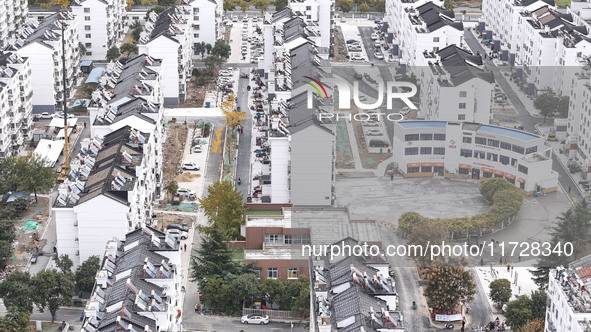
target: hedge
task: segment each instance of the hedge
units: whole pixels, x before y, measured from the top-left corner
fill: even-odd
[[[447,228],[450,232],[465,232],[476,231],[483,228],[492,228],[497,223],[508,219],[516,215],[519,211],[521,207],[523,198],[518,188],[503,178],[492,178],[484,181],[480,187],[480,191],[486,200],[492,201],[492,205],[488,211],[477,215],[454,218],[427,218],[422,216],[416,212],[405,212],[399,219],[399,229],[406,234],[410,233],[415,225],[424,220],[429,223],[442,225]]]

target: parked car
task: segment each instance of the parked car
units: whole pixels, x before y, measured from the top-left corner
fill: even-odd
[[[258,324],[262,325],[270,323],[269,322],[269,318],[267,315],[257,314],[250,314],[248,315],[242,316],[240,320],[242,324]]]
[[[356,40],[352,39],[348,40],[345,42],[348,44],[359,44],[360,42]]]
[[[173,229],[177,229],[180,230],[184,232],[188,232],[189,230],[190,229],[186,226],[179,224],[170,224],[167,226],[167,230]]]
[[[366,59],[359,53],[353,53],[350,55],[350,59],[353,60],[360,60],[362,61]]]
[[[179,238],[179,237],[184,240],[185,238],[186,240],[188,236],[188,232],[185,232],[178,229],[169,229],[168,228],[167,233],[177,238]]]
[[[379,38],[379,34],[377,33],[372,33],[371,38],[373,40],[378,40]]]
[[[193,152],[196,153],[201,153],[202,151],[202,149],[200,145],[196,145],[193,149]]]
[[[190,162],[186,162],[182,164],[181,167],[184,170],[200,170],[200,166],[195,163]]]
[[[62,118],[63,120],[64,116],[64,112],[61,112],[54,114],[54,117],[57,118]],[[67,118],[74,118],[75,116],[73,114],[69,114],[68,113]]]
[[[369,141],[369,146],[372,147],[389,147],[389,145],[386,141],[377,139],[373,139]]]
[[[35,264],[37,262],[37,258],[38,258],[37,254],[34,254],[32,255],[30,260],[31,264]]]
[[[368,127],[375,127],[379,126],[379,122],[373,120],[370,120],[362,122],[362,125]]]
[[[258,18],[257,17],[253,17],[252,20],[252,22],[258,22]]]
[[[400,114],[405,115],[411,112],[411,111],[410,107],[406,106],[402,108],[399,111]]]
[[[367,129],[365,133],[366,136],[383,136],[383,133],[378,129]]]
[[[184,195],[195,194],[195,192],[194,191],[187,188],[178,188],[177,190],[177,194],[180,195]]]
[[[245,15],[242,20],[242,22],[248,22],[249,20],[247,15]]]
[[[384,58],[383,54],[380,52],[375,52],[374,55],[375,58],[379,60],[383,60]]]
[[[232,18],[232,22],[238,22],[238,17],[237,16],[233,16]]]
[[[360,45],[356,44],[350,44],[349,47],[349,51],[352,52],[360,52],[362,49]]]
[[[228,70],[220,70],[219,72],[219,76],[231,76],[233,75],[232,71]]]
[[[376,42],[374,45],[374,47],[377,49],[375,50],[380,50],[382,45],[381,44],[380,42]]]
[[[39,117],[42,119],[52,119],[53,117],[52,115],[47,112],[44,112],[39,115]]]

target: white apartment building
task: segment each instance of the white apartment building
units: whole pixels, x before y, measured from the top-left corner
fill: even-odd
[[[11,52],[0,53],[0,158],[18,154],[22,147],[25,138],[27,138],[32,127],[32,98],[31,71],[28,59],[20,57],[18,54]]]
[[[72,13],[76,16],[78,24],[79,40],[86,48],[86,53],[81,55],[82,59],[98,60],[102,60],[106,59],[106,55],[109,48],[113,46],[117,46],[127,30],[126,20],[127,16],[126,8],[127,4],[125,0],[73,0],[71,7]]]
[[[143,133],[128,126],[125,126],[102,137],[95,137],[88,145],[83,147],[80,153],[71,164],[71,172],[68,178],[58,189],[58,196],[53,205],[53,210],[57,233],[57,249],[59,254],[68,254],[76,267],[91,256],[103,253],[105,243],[114,237],[123,238],[125,234],[139,227],[143,227],[151,223],[153,202],[156,198],[157,184],[160,180],[156,176],[156,164],[155,143],[151,134]]]
[[[450,174],[475,179],[483,179],[495,177],[503,177],[529,194],[542,189],[546,192],[556,190],[558,178],[558,174],[552,170],[551,148],[546,145],[543,137],[522,131],[489,125],[465,122],[423,121],[403,121],[394,123],[393,154],[396,163],[405,176],[445,175]]]
[[[61,11],[48,16],[42,22],[34,21],[30,22],[17,41],[11,46],[11,50],[15,50],[20,56],[28,58],[31,70],[31,80],[34,93],[32,98],[33,108],[33,113],[52,112],[62,109],[63,91],[62,46],[62,25],[64,30],[66,73],[66,96],[70,96],[72,88],[76,86],[80,71],[80,61],[78,35],[78,25],[75,17],[71,12]]]
[[[333,32],[334,26],[333,14],[335,10],[335,0],[290,0],[287,6],[295,12],[295,14],[301,17],[308,23],[314,23],[318,28],[320,39],[317,45],[323,47],[330,48],[332,47],[334,34]]]
[[[184,102],[187,91],[187,86],[191,76],[193,51],[192,48],[192,35],[191,22],[184,18],[188,13],[184,6],[170,6],[159,15],[152,12],[150,16],[150,20],[146,24],[143,32],[138,44],[140,54],[146,54],[154,58],[162,59],[162,83],[164,99],[164,105],[171,105],[176,106]]]
[[[84,320],[80,332],[142,331],[147,332],[183,332],[183,305],[184,297],[183,286],[181,250],[180,242],[173,236],[148,227],[142,227],[117,238],[113,238],[104,244],[101,268],[97,273],[94,288],[84,310]]]
[[[191,44],[204,42],[213,46],[217,40],[223,39],[224,35],[223,14],[223,5],[222,1],[212,0],[207,0],[203,1],[199,0],[182,0],[181,6],[185,7],[187,11],[184,17],[190,23]],[[193,59],[201,59],[200,55],[193,54]]]
[[[399,55],[401,63],[412,67],[427,66],[422,55],[425,52],[435,52],[452,44],[463,47],[463,40],[464,28],[462,22],[456,22],[454,12],[443,8],[443,1],[414,1],[405,2],[398,0],[388,0],[386,4],[386,19],[388,23],[388,31],[392,33],[393,55]]]
[[[569,145],[569,159],[581,164],[589,177],[591,170],[591,133],[590,126],[591,116],[589,112],[591,100],[591,71],[588,69],[581,69],[580,72],[575,74],[569,101],[569,108],[567,130],[567,142]]]
[[[591,287],[591,256],[587,256],[569,264],[568,269],[561,266],[550,270],[549,275],[549,280],[547,293],[548,297],[548,303],[546,309],[545,325],[544,332],[586,332],[591,330],[591,296],[588,289]]]
[[[421,74],[420,81],[420,96],[419,117],[429,120],[477,122],[478,123],[489,124],[492,102],[492,93],[494,89],[494,77],[492,73],[485,70],[482,59],[479,55],[474,55],[454,45],[451,45],[436,52],[426,52],[422,55],[427,62],[428,67],[420,68]]]
[[[0,48],[4,49],[10,45],[24,29],[26,25],[26,21],[28,13],[28,2],[21,0],[5,0],[0,7]]]

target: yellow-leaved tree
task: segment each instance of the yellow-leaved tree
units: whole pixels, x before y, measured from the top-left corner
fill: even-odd
[[[224,126],[220,126],[216,131],[215,129],[215,136],[212,141],[211,146],[211,151],[217,154],[221,152],[221,147],[223,139],[222,138]]]
[[[226,125],[231,128],[235,128],[240,125],[245,123],[247,120],[247,114],[244,112],[237,112],[236,107],[236,100],[233,94],[230,94],[227,100],[222,103],[220,107],[226,117]]]

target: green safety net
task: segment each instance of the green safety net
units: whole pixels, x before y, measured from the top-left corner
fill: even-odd
[[[10,260],[15,261],[19,260],[18,259],[14,253],[14,251],[12,251],[12,254],[10,258],[8,259]]]
[[[19,222],[29,221],[33,221],[34,216],[38,214],[40,212],[46,209],[46,207],[35,206],[34,211],[26,216],[20,219],[19,218]]]
[[[195,203],[182,203],[178,205],[170,205],[162,209],[165,210],[174,210],[172,209],[190,212],[194,211],[197,204]]]
[[[338,151],[344,156],[348,157],[352,157],[352,153],[348,131],[346,125],[345,119],[339,119],[337,123],[337,129],[336,146]]]
[[[31,221],[27,221],[24,226],[20,227],[21,230],[36,230],[39,226],[40,225],[36,222]]]

